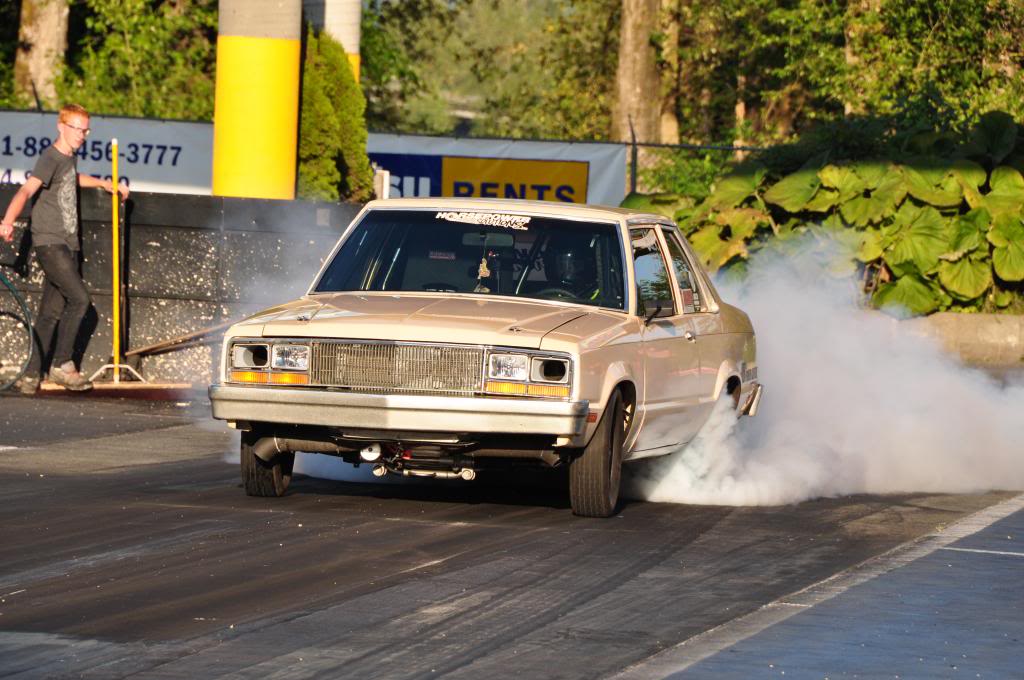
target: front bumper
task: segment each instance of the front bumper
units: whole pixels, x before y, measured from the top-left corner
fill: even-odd
[[[589,401],[565,402],[518,399],[369,394],[300,388],[212,385],[209,389],[213,418],[231,421],[262,422],[382,430],[437,432],[538,434],[576,438],[583,436],[588,413]]]

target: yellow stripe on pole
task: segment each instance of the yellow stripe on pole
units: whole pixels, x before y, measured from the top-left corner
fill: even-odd
[[[217,43],[217,73],[215,103],[213,165],[213,195],[222,196],[285,199],[294,199],[301,49],[300,40],[292,39],[221,35]]]
[[[360,55],[357,53],[347,53],[347,57],[353,70],[353,73],[356,81],[359,82],[360,74]]]
[[[112,195],[112,327],[113,347],[112,351],[113,377],[113,383],[119,383],[119,366],[121,362],[120,353],[120,289],[121,285],[120,274],[120,251],[118,169],[118,140],[114,137],[111,141],[112,171],[112,184],[114,188]]]

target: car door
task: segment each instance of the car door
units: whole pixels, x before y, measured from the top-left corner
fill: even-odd
[[[700,360],[700,400],[710,410],[720,368],[727,356],[725,340],[722,336],[722,324],[712,292],[702,279],[690,250],[686,247],[681,235],[676,229],[663,227],[662,231],[676,280],[678,293],[683,302],[683,311],[691,322],[691,327]]]
[[[634,458],[653,454],[666,447],[675,446],[692,438],[701,423],[697,412],[701,404],[700,365],[692,320],[682,311],[657,227],[634,227],[630,231],[637,299],[637,313],[641,320],[641,350],[644,374],[642,421],[632,450]]]

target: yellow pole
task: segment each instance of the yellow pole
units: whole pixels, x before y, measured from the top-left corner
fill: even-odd
[[[360,76],[360,52],[362,0],[303,0],[304,20],[309,21],[315,28],[325,31],[341,44],[344,48],[357,82]]]
[[[114,189],[112,193],[112,268],[113,307],[112,314],[112,329],[113,343],[112,356],[114,383],[119,383],[120,347],[120,252],[118,172],[118,142],[115,137],[112,141],[112,182]]]
[[[214,126],[212,193],[217,196],[288,199],[294,199],[301,57],[301,4],[299,0],[219,0]]]

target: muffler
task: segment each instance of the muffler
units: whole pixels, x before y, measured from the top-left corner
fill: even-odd
[[[421,470],[411,469],[402,469],[402,475],[410,477],[419,477],[443,479],[462,479],[466,481],[471,481],[475,479],[476,475],[475,470],[468,468],[464,468],[458,471]]]
[[[755,383],[754,388],[740,414],[752,417],[756,415],[762,394],[762,385],[759,383]]]

